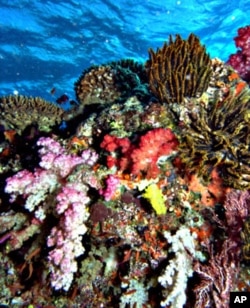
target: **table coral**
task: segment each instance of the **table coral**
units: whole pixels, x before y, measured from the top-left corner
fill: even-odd
[[[37,125],[39,130],[47,132],[51,130],[54,126],[58,125],[62,122],[64,114],[64,110],[58,106],[54,104],[50,103],[39,97],[34,97],[20,96],[9,95],[11,96],[1,97],[0,100],[0,116],[1,122],[5,127],[5,129],[15,129],[20,135],[26,128],[31,125]]]

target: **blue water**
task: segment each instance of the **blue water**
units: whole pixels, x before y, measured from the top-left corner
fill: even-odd
[[[224,0],[220,1],[184,0],[161,0],[70,0],[64,1],[56,0],[52,1],[16,0],[0,0],[0,95],[18,93],[24,95],[40,96],[51,101],[65,93],[74,99],[73,85],[83,70],[93,64],[99,64],[124,58],[131,58],[143,62],[148,58],[148,47],[156,48],[161,46],[170,34],[181,34],[184,39],[192,32],[199,36],[203,44],[205,44],[211,56],[227,60],[230,54],[236,51],[233,39],[237,33],[237,29],[249,24],[250,8],[250,0]],[[54,96],[49,92],[55,87]]]

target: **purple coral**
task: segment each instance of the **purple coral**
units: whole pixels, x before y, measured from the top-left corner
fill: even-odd
[[[250,27],[249,25],[245,27],[243,27],[238,29],[238,36],[234,38],[236,46],[240,49],[234,54],[230,55],[230,57],[228,61],[228,64],[232,66],[235,70],[237,70],[240,75],[243,79],[249,83],[250,81]]]
[[[47,170],[52,170],[61,177],[64,178],[70,174],[74,167],[85,162],[82,158],[76,155],[68,154],[64,148],[60,144],[60,143],[50,138],[41,137],[37,143],[37,145],[42,146],[42,147],[39,151],[41,158],[40,166]]]
[[[224,242],[222,246],[221,251],[215,254],[210,244],[210,258],[207,264],[203,264],[199,261],[195,262],[194,269],[200,278],[201,282],[195,286],[194,291],[196,299],[194,308],[207,307],[212,307],[225,308],[229,307],[229,303],[230,293],[234,289],[236,280],[239,270],[239,264],[237,256],[235,257],[234,251],[232,249],[234,245],[231,241],[227,239]]]

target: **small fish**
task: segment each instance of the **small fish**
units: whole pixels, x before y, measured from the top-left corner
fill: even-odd
[[[56,90],[56,88],[54,87],[50,90],[50,94],[53,95],[55,94]]]
[[[58,104],[62,104],[68,101],[69,99],[69,97],[65,94],[61,95],[56,101]]]
[[[72,100],[69,101],[69,102],[71,106],[77,106],[78,104],[76,101]]]

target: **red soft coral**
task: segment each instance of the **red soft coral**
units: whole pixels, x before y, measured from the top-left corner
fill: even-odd
[[[111,135],[106,134],[108,135],[105,135],[103,140],[100,146],[104,149],[111,153],[111,155],[107,156],[107,167],[110,168],[115,167],[122,171],[123,171],[128,168],[129,162],[128,158],[129,156],[130,151],[131,153],[132,146],[130,140],[127,138],[121,138]]]
[[[153,178],[157,177],[160,171],[157,162],[161,156],[167,156],[178,147],[178,140],[170,129],[157,128],[148,132],[140,138],[139,148],[134,149],[131,154],[132,164],[132,168],[131,170],[132,174],[136,175],[142,171],[146,172],[148,177]]]
[[[139,147],[134,146],[129,140],[128,138],[119,138],[115,136],[107,135],[106,134],[100,146],[112,154],[107,157],[107,165],[110,169],[115,166],[119,171],[130,171],[133,175],[137,175],[141,172],[145,172],[148,178],[156,178],[159,174],[160,170],[158,166],[158,161],[160,157],[169,155],[178,147],[178,141],[175,135],[170,129],[160,128],[156,128],[148,132],[139,139]]]
[[[101,148],[102,148],[110,152],[112,152],[120,148],[122,153],[124,153],[129,149],[131,144],[128,138],[120,138],[112,135],[106,134],[101,144],[100,143]]]
[[[238,30],[238,36],[234,38],[236,46],[241,49],[239,50],[238,50],[236,54],[232,54],[229,58],[228,62],[227,63],[233,67],[240,74],[241,78],[248,82],[249,84],[250,80],[250,26],[246,26],[239,29]]]

